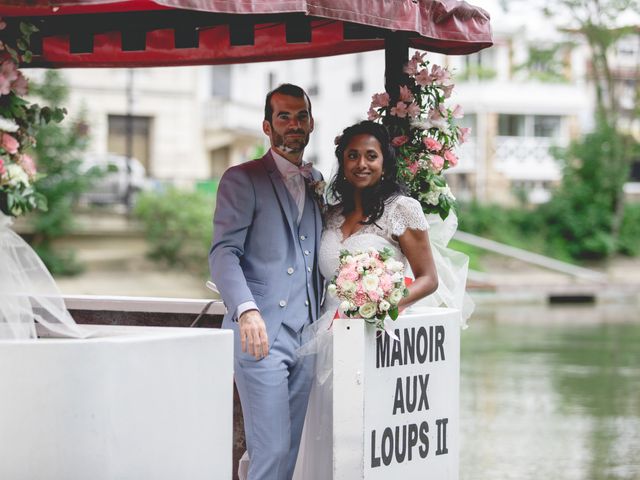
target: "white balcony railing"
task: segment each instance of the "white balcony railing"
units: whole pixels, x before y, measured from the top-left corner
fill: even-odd
[[[548,181],[555,181],[561,178],[560,165],[550,152],[550,148],[554,146],[565,146],[568,140],[562,139],[541,138],[535,137],[519,137],[497,136],[494,143],[494,163],[496,170],[515,180]]]

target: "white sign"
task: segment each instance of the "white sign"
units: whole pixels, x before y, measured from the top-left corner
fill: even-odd
[[[459,360],[460,312],[452,309],[436,308],[423,308],[420,312],[401,316],[393,325],[397,341],[386,335],[378,334],[361,320],[341,320],[334,323],[334,480],[402,478],[406,480],[432,478],[440,480],[458,480],[459,436]]]

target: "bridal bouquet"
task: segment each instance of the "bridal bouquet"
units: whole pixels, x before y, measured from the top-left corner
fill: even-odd
[[[469,135],[470,129],[457,126],[456,121],[464,116],[461,106],[445,107],[445,100],[451,96],[453,85],[449,71],[435,64],[430,66],[423,53],[416,52],[406,65],[404,71],[408,77],[407,85],[401,85],[397,101],[393,105],[388,93],[374,94],[368,116],[370,120],[379,121],[385,124],[390,132],[393,144],[398,150],[398,176],[409,187],[410,195],[421,203],[424,213],[438,213],[443,220],[456,202],[443,174],[446,169],[456,166],[458,158],[454,151],[455,147],[463,143]]]
[[[341,301],[339,310],[347,316],[363,318],[367,322],[373,324],[380,330],[384,330],[384,320],[388,316],[395,320],[398,316],[398,304],[402,298],[408,294],[404,281],[404,264],[394,259],[392,250],[388,248],[379,251],[374,248],[370,248],[365,251],[355,251],[341,250],[340,255],[340,264],[337,274],[330,282],[327,291]]]

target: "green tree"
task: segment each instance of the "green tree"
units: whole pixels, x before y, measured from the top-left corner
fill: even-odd
[[[595,104],[595,131],[592,135],[578,141],[559,156],[566,162],[562,187],[558,190],[548,211],[559,215],[552,219],[558,232],[563,232],[570,236],[566,240],[583,245],[586,249],[581,253],[574,251],[571,255],[576,258],[608,255],[616,251],[625,214],[625,198],[623,188],[629,177],[632,163],[637,155],[638,145],[631,135],[625,133],[625,120],[637,119],[640,113],[640,65],[636,65],[636,88],[632,112],[625,112],[621,105],[620,82],[612,65],[613,49],[621,39],[629,35],[640,35],[637,25],[621,24],[625,12],[640,12],[640,0],[539,0],[538,4],[546,16],[562,31],[584,42],[589,47],[589,80],[594,90]],[[503,5],[507,8],[523,0],[503,0]],[[572,236],[577,234],[586,235],[583,242]],[[590,218],[577,218],[589,214]]]
[[[53,247],[54,240],[68,233],[73,227],[74,217],[72,208],[74,200],[78,194],[88,189],[100,172],[96,170],[85,172],[81,170],[81,157],[86,148],[88,138],[83,120],[70,121],[68,119],[60,123],[49,123],[38,130],[34,152],[40,170],[44,175],[35,182],[35,188],[47,198],[48,212],[34,212],[30,217],[34,233],[32,245],[52,273],[61,275],[78,273],[82,268],[76,259],[73,251]],[[67,99],[68,89],[63,77],[58,71],[48,70],[40,83],[32,83],[31,93],[36,96],[53,109],[62,105]]]

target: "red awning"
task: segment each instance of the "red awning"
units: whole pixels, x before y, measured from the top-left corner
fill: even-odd
[[[407,32],[409,46],[429,51],[451,54],[469,54],[490,46],[492,42],[489,16],[486,11],[458,0],[138,0],[122,1],[96,0],[33,0],[25,3],[12,0],[0,0],[0,16],[7,18],[10,27],[16,28],[16,22],[6,17],[25,17],[38,26],[41,32],[33,38],[32,47],[36,55],[31,66],[66,67],[110,67],[215,64],[237,63],[315,57],[384,49],[384,39],[393,31]]]

